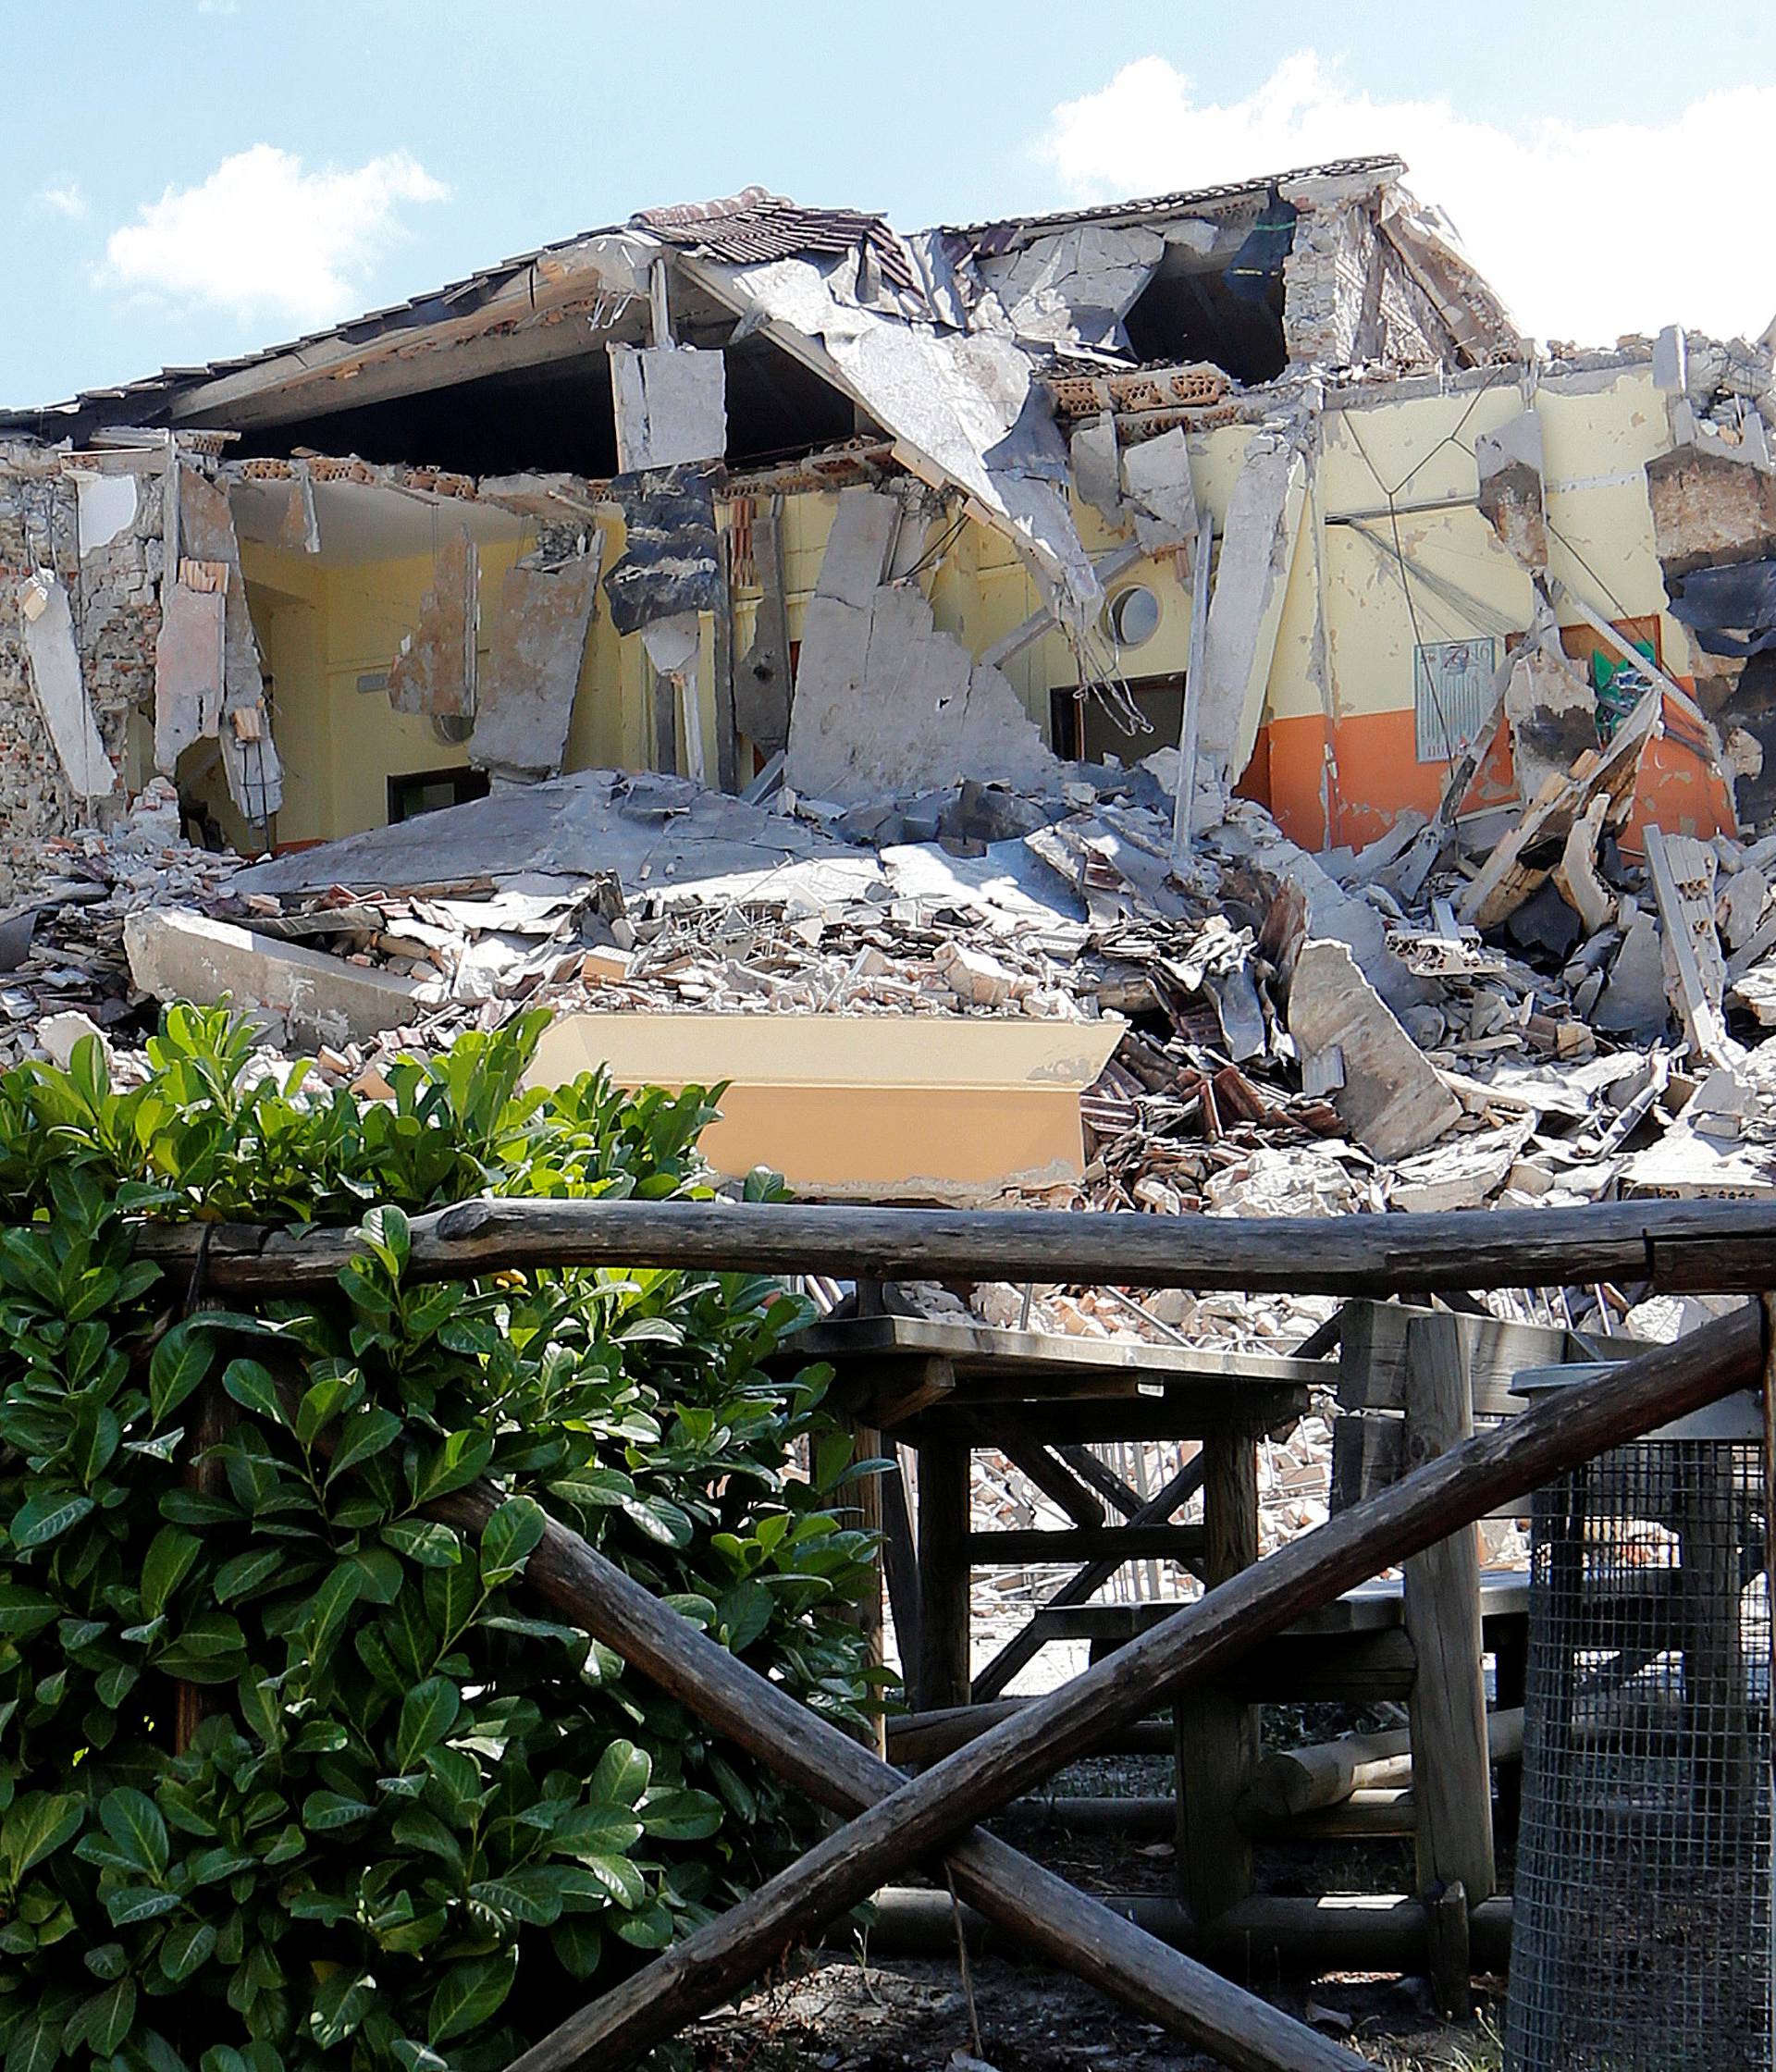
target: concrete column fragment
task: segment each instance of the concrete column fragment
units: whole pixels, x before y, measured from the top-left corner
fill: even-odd
[[[109,796],[116,790],[117,775],[98,731],[84,683],[67,589],[56,575],[40,571],[18,586],[17,599],[32,687],[53,744],[71,788],[82,799]]]
[[[1292,426],[1258,431],[1248,445],[1228,504],[1208,617],[1200,690],[1200,755],[1225,783],[1236,780],[1252,753],[1264,704],[1288,585],[1301,528],[1307,470],[1299,431]]]

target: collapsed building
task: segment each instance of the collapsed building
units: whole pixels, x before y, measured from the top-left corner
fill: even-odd
[[[795,793],[852,806],[971,779],[1040,786],[1062,759],[1135,761],[1182,737],[1187,683],[1204,812],[1237,789],[1309,848],[1371,840],[1405,810],[1434,811],[1468,751],[1477,763],[1462,815],[1524,802],[1589,739],[1598,696],[1658,679],[1664,824],[1692,834],[1728,826],[1768,727],[1765,655],[1722,651],[1720,563],[1763,561],[1770,542],[1770,352],[1683,339],[1539,359],[1393,159],[1366,159],[1115,207],[902,236],[876,215],[801,207],[757,190],[703,206],[655,209],[290,345],[1,416],[0,820],[14,869],[40,837],[116,813],[156,771],[177,783],[190,832],[246,854],[332,839],[564,770],[656,770],[736,792],[776,762]]]
[[[1761,1173],[1762,1084],[1728,1025],[1776,1020],[1776,851],[1753,838],[1776,804],[1776,479],[1772,346],[1685,336],[1538,353],[1390,157],[1090,210],[902,236],[878,215],[800,206],[763,191],[641,214],[291,344],[0,418],[0,856],[14,901],[0,928],[10,1051],[57,1013],[127,1024],[151,996],[235,997],[339,1080],[376,1089],[381,1053],[543,998],[557,1005],[616,1013],[990,1018],[968,1055],[929,1028],[790,1066],[748,1044],[772,1116],[808,1094],[807,1141],[860,1143],[802,1082],[871,1087],[881,1118],[958,1073],[967,1095],[937,1134],[955,1170],[917,1164],[892,1119],[845,1183],[881,1199],[1097,1186],[1097,1199],[1166,1210],[1275,1199],[1346,1206],[1597,1192],[1694,1089],[1674,1058],[1721,1073],[1683,1152],[1739,1186]],[[680,1081],[735,1078],[728,1036],[677,1030]],[[1606,1045],[1586,1099],[1560,1105],[1534,1061],[1585,1059]],[[1523,1151],[1548,1113],[1597,1156]],[[628,1048],[640,1075],[667,1054],[650,1026]],[[1327,1138],[1354,1146],[1355,1174],[1326,1167]],[[1631,1073],[1610,1052],[1670,1045]],[[1531,1094],[1498,1091],[1527,1052]],[[1228,1171],[1269,1141],[1283,1165]]]

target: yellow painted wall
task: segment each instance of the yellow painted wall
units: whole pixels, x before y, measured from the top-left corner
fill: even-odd
[[[1325,413],[1266,695],[1259,760],[1276,758],[1277,807],[1295,818],[1298,839],[1366,835],[1370,794],[1388,811],[1437,795],[1442,765],[1417,765],[1412,740],[1413,643],[1523,629],[1531,618],[1531,583],[1474,508],[1474,438],[1523,407],[1514,374],[1487,388],[1416,394],[1380,388]],[[391,712],[383,695],[355,689],[358,675],[388,668],[431,576],[429,556],[338,567],[250,543],[243,549],[254,615],[276,688],[277,734],[287,770],[280,841],[312,840],[383,823],[388,776],[462,765],[464,752],[437,740],[429,722]],[[1610,619],[1659,612],[1664,600],[1642,469],[1670,444],[1664,403],[1645,367],[1544,382],[1535,401],[1544,426],[1552,574]],[[567,767],[648,768],[652,760],[652,676],[640,638],[617,638],[601,594],[591,627],[569,735]],[[919,574],[937,624],[979,655],[1038,609],[1039,591],[1008,540],[972,521]],[[1121,662],[1129,679],[1180,673],[1188,664],[1190,596],[1181,557],[1167,553],[1136,565],[1111,586],[1140,581],[1156,594],[1159,631]],[[832,489],[785,497],[783,539],[792,641],[799,639],[840,493]],[[1006,672],[1032,720],[1048,731],[1052,691],[1077,684],[1079,666],[1067,640],[1053,632],[1007,662]],[[1454,508],[1399,512],[1399,545],[1410,560],[1479,600],[1478,614],[1413,581],[1411,606],[1395,564],[1340,516],[1385,510],[1390,489],[1399,506],[1445,502]],[[1190,438],[1195,493],[1221,528],[1252,429],[1229,426]],[[706,621],[697,684],[708,779],[715,780],[716,709],[712,624]],[[498,607],[500,581],[524,541],[482,546],[484,643]],[[735,584],[735,660],[754,638],[759,589]],[[1076,518],[1088,550],[1101,556],[1121,540],[1090,507],[1077,506]],[[1662,635],[1668,667],[1688,668],[1687,636],[1667,617]],[[623,526],[602,520],[605,570],[623,554]],[[1135,734],[1123,752],[1132,761],[1164,744]],[[925,550],[944,542],[950,522],[940,517],[926,532]],[[1386,515],[1368,521],[1384,540],[1395,537]],[[1310,825],[1324,805],[1331,808],[1331,827]]]

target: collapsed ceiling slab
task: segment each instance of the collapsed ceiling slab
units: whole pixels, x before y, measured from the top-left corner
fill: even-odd
[[[796,821],[674,777],[591,770],[533,785],[497,790],[485,798],[279,857],[240,872],[234,883],[240,891],[280,894],[324,890],[335,884],[391,889],[544,876],[581,878],[610,872],[627,883],[664,890],[746,872],[768,871],[794,862],[852,854]]]

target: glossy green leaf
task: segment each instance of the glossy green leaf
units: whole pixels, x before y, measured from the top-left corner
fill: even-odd
[[[433,1995],[427,2014],[427,2041],[435,2045],[481,2027],[500,2008],[509,1993],[516,1972],[518,1952],[515,1944],[509,1949],[480,1959],[460,1960],[450,1967]]]

